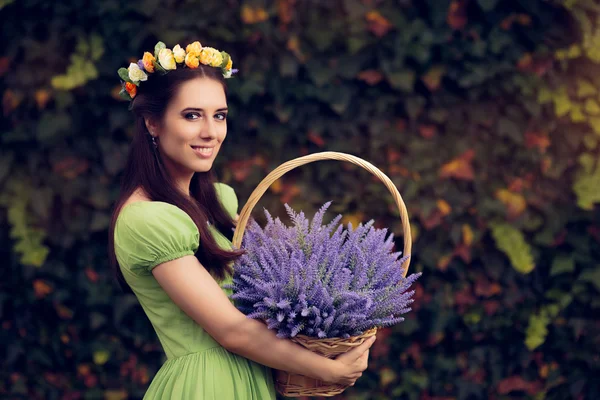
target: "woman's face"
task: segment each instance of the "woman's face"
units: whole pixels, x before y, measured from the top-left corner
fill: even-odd
[[[148,126],[151,134],[158,137],[158,147],[164,162],[170,173],[179,178],[190,179],[194,172],[205,172],[210,170],[227,133],[227,103],[224,89],[221,83],[212,79],[200,77],[187,81],[180,85],[177,92],[166,109],[162,122],[156,126]]]

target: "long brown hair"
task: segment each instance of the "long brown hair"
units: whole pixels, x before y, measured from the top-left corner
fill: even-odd
[[[175,95],[181,84],[189,80],[200,77],[212,79],[221,83],[226,92],[225,81],[219,69],[202,65],[195,69],[180,68],[163,75],[155,74],[141,85],[131,105],[135,120],[135,130],[122,178],[120,194],[113,210],[109,232],[109,260],[117,281],[124,290],[131,291],[126,283],[117,261],[114,246],[114,233],[117,217],[125,202],[137,188],[142,188],[152,201],[160,201],[172,204],[183,210],[192,218],[200,233],[200,245],[195,255],[205,268],[217,279],[222,279],[231,272],[231,262],[240,256],[243,252],[239,250],[223,250],[217,244],[208,228],[208,222],[231,240],[235,223],[219,202],[214,185],[216,179],[213,171],[194,173],[190,185],[190,197],[188,198],[176,188],[175,183],[164,166],[160,153],[154,146],[145,124],[145,118],[161,121],[168,104]]]

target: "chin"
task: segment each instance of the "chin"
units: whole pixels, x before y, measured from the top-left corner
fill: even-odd
[[[195,165],[191,168],[194,172],[207,172],[211,170],[213,165],[212,159],[210,162],[205,162]]]

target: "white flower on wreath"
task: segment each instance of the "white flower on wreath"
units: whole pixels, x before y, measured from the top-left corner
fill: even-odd
[[[145,81],[149,78],[148,77],[146,73],[140,69],[139,65],[135,63],[131,63],[129,66],[128,71],[128,75],[131,81],[134,82]]]

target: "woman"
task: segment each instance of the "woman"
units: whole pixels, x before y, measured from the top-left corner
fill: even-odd
[[[214,182],[212,166],[227,133],[227,108],[225,79],[233,73],[230,56],[194,42],[184,50],[177,45],[172,51],[159,42],[153,55],[145,52],[143,59],[118,73],[125,81],[123,95],[130,100],[136,123],[134,136],[126,167],[120,195],[115,207],[110,230],[110,257],[119,281],[134,292],[154,327],[168,359],[155,376],[144,399],[275,399],[275,392],[270,367],[351,386],[366,368],[371,340],[334,360],[321,357],[286,339],[280,339],[260,321],[249,319],[236,309],[220,286],[231,279],[231,264],[242,252],[232,250],[230,241],[237,210],[237,197],[229,186]]]

